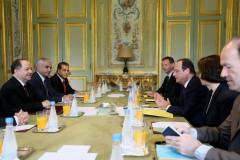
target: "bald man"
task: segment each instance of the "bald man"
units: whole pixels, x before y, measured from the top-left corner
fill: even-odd
[[[41,110],[49,107],[49,101],[46,101],[46,99],[39,101],[34,100],[30,93],[29,89],[26,84],[31,78],[32,76],[32,67],[29,61],[28,61],[24,59],[17,59],[12,63],[11,68],[12,77],[2,86],[0,93],[1,97],[3,97],[9,105],[9,107],[6,107],[2,106],[0,115],[5,117],[8,116],[12,116],[17,112],[21,110],[28,112],[33,112]]]

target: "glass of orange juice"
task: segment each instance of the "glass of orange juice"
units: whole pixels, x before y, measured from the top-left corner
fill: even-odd
[[[88,93],[85,93],[83,98],[83,102],[86,103],[88,103],[89,99],[89,97]]]
[[[0,127],[0,157],[2,153],[3,140],[4,136],[4,135],[3,131]]]
[[[63,116],[69,116],[71,108],[71,101],[65,101],[63,107]]]
[[[44,131],[46,127],[48,119],[47,111],[38,111],[40,112],[36,112],[36,122],[38,131]]]
[[[141,127],[135,127],[134,130],[133,134],[134,138],[134,142],[137,146],[142,147],[144,148],[146,143],[146,132],[145,128]]]

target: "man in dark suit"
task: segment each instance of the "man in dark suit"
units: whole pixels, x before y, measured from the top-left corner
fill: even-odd
[[[14,115],[14,113],[18,112],[22,109],[23,111],[32,112],[38,111],[49,107],[50,102],[45,100],[39,101],[34,101],[31,95],[29,90],[26,85],[26,82],[30,80],[32,75],[32,67],[30,63],[26,60],[22,59],[17,59],[12,63],[11,67],[11,71],[13,75],[2,87],[0,93],[0,94],[6,101],[9,105],[9,107],[4,107],[6,108],[1,110],[4,114],[4,116],[10,116]]]
[[[160,98],[164,98],[166,101],[168,98],[171,103],[172,104],[178,104],[178,100],[180,93],[181,85],[177,83],[176,84],[176,80],[173,74],[174,70],[174,67],[175,63],[173,58],[171,57],[164,57],[162,60],[162,67],[163,71],[167,74],[165,77],[163,82],[160,88],[154,93],[151,92],[147,95]]]
[[[205,113],[205,100],[208,90],[205,86],[202,86],[200,81],[198,77],[195,76],[195,71],[193,63],[188,59],[180,59],[175,66],[174,70],[174,74],[176,79],[176,82],[182,85],[181,93],[179,99],[179,104],[177,105],[172,105],[170,101],[162,99],[159,99],[156,101],[158,105],[161,109],[164,109],[173,114],[185,117],[193,126],[200,126],[204,125]]]
[[[240,96],[238,96],[235,101],[231,112],[227,119],[218,127],[204,127],[195,129],[193,128],[182,128],[178,130],[183,133],[180,137],[171,136],[167,136],[166,141],[169,145],[177,149],[181,153],[187,155],[196,157],[197,159],[216,160],[235,160],[240,159],[240,112]],[[221,74],[221,76],[226,78],[228,85],[230,89],[235,91],[240,92],[240,38],[233,38],[223,49],[221,53],[221,64],[223,67]],[[206,142],[215,144],[217,143],[225,149],[219,149],[212,146],[201,144]]]
[[[29,116],[27,112],[23,112],[21,109],[20,111],[14,114],[14,116],[9,116],[13,118],[14,118],[14,125],[19,125],[26,124],[28,122]],[[0,99],[0,112],[1,110],[0,115],[0,127],[5,127],[6,123],[5,125],[5,120],[6,116],[3,115],[2,110],[3,107],[8,107],[10,106],[6,103],[5,98],[4,100],[1,96]]]
[[[70,100],[72,99],[72,95],[65,95],[54,90],[51,84],[50,78],[51,68],[52,70],[52,65],[50,60],[46,58],[40,58],[36,63],[36,72],[33,73],[32,78],[28,83],[30,90],[31,93],[36,101],[41,101],[46,99],[50,101],[61,102],[65,100]]]
[[[69,64],[65,62],[60,62],[57,67],[57,71],[56,72],[50,79],[51,79],[51,83],[53,87],[56,91],[65,95],[70,94],[74,94],[76,91],[70,86],[67,76],[68,78],[69,72]]]

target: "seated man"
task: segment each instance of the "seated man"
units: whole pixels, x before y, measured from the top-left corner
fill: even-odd
[[[53,87],[56,91],[65,95],[70,94],[74,94],[76,91],[71,87],[67,78],[69,73],[69,64],[65,62],[60,62],[57,67],[57,71],[56,72],[50,79],[51,79],[51,83]]]
[[[167,100],[168,98],[171,103],[172,104],[178,104],[178,100],[180,93],[181,85],[177,83],[176,84],[176,80],[173,74],[174,70],[174,67],[175,63],[173,58],[171,57],[164,57],[162,60],[162,67],[163,71],[167,74],[161,86],[157,91],[156,93],[151,93],[147,94],[150,96],[152,96],[156,97],[156,94],[157,94],[162,97],[166,100]]]
[[[51,84],[50,78],[51,68],[52,70],[52,65],[49,59],[43,58],[41,58],[37,60],[36,65],[36,72],[33,73],[32,78],[28,83],[30,90],[31,93],[36,101],[42,101],[46,99],[50,101],[60,102],[64,100],[70,100],[72,99],[72,95],[65,95],[54,90]]]
[[[174,69],[175,79],[176,77],[176,82],[182,85],[182,87],[179,99],[179,104],[177,105],[172,105],[170,101],[161,98],[157,98],[156,102],[161,109],[164,109],[173,114],[185,117],[193,126],[197,126],[198,127],[204,125],[205,121],[205,101],[208,90],[205,86],[202,86],[200,81],[198,77],[195,76],[195,71],[193,63],[188,59],[179,59],[176,64]]]
[[[14,113],[18,112],[22,109],[23,111],[32,112],[38,111],[49,107],[49,101],[45,100],[45,99],[40,101],[34,100],[33,101],[33,97],[28,93],[30,92],[26,85],[27,81],[31,80],[32,74],[32,68],[31,64],[27,60],[21,59],[17,59],[12,63],[11,67],[11,71],[13,75],[2,87],[0,93],[1,95],[6,101],[9,105],[9,107],[5,107],[4,114],[5,112],[5,116],[10,116],[14,115]]]
[[[27,123],[29,118],[29,116],[27,112],[23,112],[21,109],[20,111],[14,114],[14,116],[9,116],[14,118],[14,125],[22,125]],[[3,127],[5,127],[6,123],[5,125],[5,118],[6,118],[3,114],[2,110],[3,108],[7,108],[9,106],[6,102],[1,96],[0,99],[0,128]]]
[[[191,128],[183,128],[179,129],[183,134],[178,137],[170,136],[166,136],[166,142],[171,146],[175,148],[182,154],[193,156],[201,160],[236,160],[240,159],[240,115],[240,97],[238,96],[235,101],[231,112],[227,119],[218,127],[204,127],[195,129]],[[221,53],[221,64],[223,67],[221,74],[221,76],[226,78],[228,86],[232,90],[240,92],[240,38],[234,38],[224,47]],[[219,149],[202,143],[216,143],[224,149]]]

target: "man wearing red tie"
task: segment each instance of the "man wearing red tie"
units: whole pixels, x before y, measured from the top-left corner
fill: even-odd
[[[60,93],[63,93],[65,95],[70,94],[74,94],[76,91],[71,87],[67,78],[70,72],[69,71],[69,64],[65,62],[60,62],[57,67],[57,71],[56,72],[51,78],[51,83],[54,89],[55,90]]]

